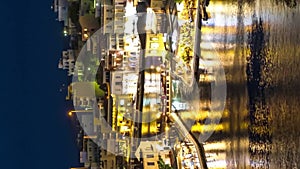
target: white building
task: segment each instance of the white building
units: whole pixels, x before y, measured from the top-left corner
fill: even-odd
[[[125,1],[123,0],[115,0],[112,5],[111,1],[104,1],[103,8],[103,15],[102,19],[103,23],[102,27],[103,27],[102,33],[104,34],[108,34],[109,48],[110,49],[123,50],[124,48],[124,36],[125,20],[124,15],[125,17]]]
[[[115,0],[114,7],[114,21],[115,23],[114,28],[114,32],[118,34],[123,34],[124,32],[124,24],[125,8],[125,1],[123,0]]]
[[[58,21],[65,21],[67,24],[68,20],[67,22],[68,14],[68,1],[66,0],[58,0]]]
[[[135,154],[138,159],[140,159],[140,154],[142,155],[143,161],[143,165],[145,169],[157,169],[158,167],[159,156],[161,156],[161,157],[165,163],[165,164],[169,164],[171,167],[170,152],[171,151],[170,147],[164,147],[160,142],[154,141],[142,141]]]
[[[51,7],[54,12],[57,13],[58,17],[57,15],[57,20],[60,22],[64,22],[64,26],[68,26],[68,21],[69,23],[68,16],[68,0],[54,0],[52,5]]]
[[[132,72],[117,71],[112,73],[112,82],[111,84],[112,88],[111,93],[117,95],[122,95],[133,94],[133,95],[137,92],[137,88],[138,76],[136,73]]]
[[[70,76],[74,74],[75,64],[75,55],[74,50],[69,49],[69,50],[64,51],[63,50],[62,55],[59,61],[58,68],[66,70],[68,70],[68,76]]]

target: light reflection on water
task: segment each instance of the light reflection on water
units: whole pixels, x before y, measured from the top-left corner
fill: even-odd
[[[225,69],[227,85],[227,96],[226,109],[229,113],[229,118],[223,118],[221,123],[229,122],[229,127],[224,131],[216,133],[213,136],[205,146],[210,167],[233,168],[250,168],[293,169],[300,168],[300,116],[298,115],[299,109],[299,92],[298,88],[299,84],[300,54],[300,31],[300,9],[298,5],[294,8],[290,8],[280,1],[276,5],[275,0],[262,0],[247,4],[249,3],[223,1],[217,2],[212,0],[207,10],[214,19],[207,22],[207,27],[203,29],[203,41],[208,40],[215,42],[220,43],[222,47],[218,51]],[[262,70],[260,76],[262,80],[266,85],[261,85],[258,81],[257,89],[249,89],[249,73],[247,74],[247,63],[251,62],[251,51],[248,45],[248,32],[252,29],[253,19],[261,18],[265,41],[265,53],[260,57],[265,59],[256,61],[259,66]],[[235,44],[233,49],[227,48],[231,44]],[[245,122],[248,123],[248,128],[242,126]],[[253,92],[256,96],[253,99]],[[248,88],[247,85],[247,78],[248,76]]]

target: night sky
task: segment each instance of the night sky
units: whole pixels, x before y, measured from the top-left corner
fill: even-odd
[[[57,66],[61,51],[67,47],[66,42],[62,34],[62,24],[56,21],[56,15],[51,9],[52,0],[37,0],[23,1],[20,0],[16,1],[1,1],[0,7],[1,15],[1,61],[1,114],[2,116],[0,126],[1,137],[0,144],[0,169],[6,169],[65,169],[78,166],[79,156],[75,141],[76,135],[73,122],[66,116],[66,112],[73,107],[63,99],[66,95],[66,90],[60,91],[62,84],[66,84],[67,78],[66,72],[58,69]]]

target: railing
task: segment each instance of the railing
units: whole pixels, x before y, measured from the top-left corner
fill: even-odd
[[[202,144],[197,141],[197,140],[191,133],[187,128],[180,117],[175,113],[171,113],[169,117],[174,121],[174,124],[176,128],[177,128],[181,135],[193,143],[194,146],[195,144],[195,147],[200,164],[202,169],[208,169],[206,162],[206,159],[204,149]]]

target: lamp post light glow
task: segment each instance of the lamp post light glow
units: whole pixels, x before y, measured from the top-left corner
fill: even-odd
[[[73,113],[86,113],[93,112],[93,109],[89,109],[85,110],[73,110],[68,112],[69,117],[70,116],[73,116]]]
[[[166,125],[165,130],[168,131],[169,131],[170,128]]]

